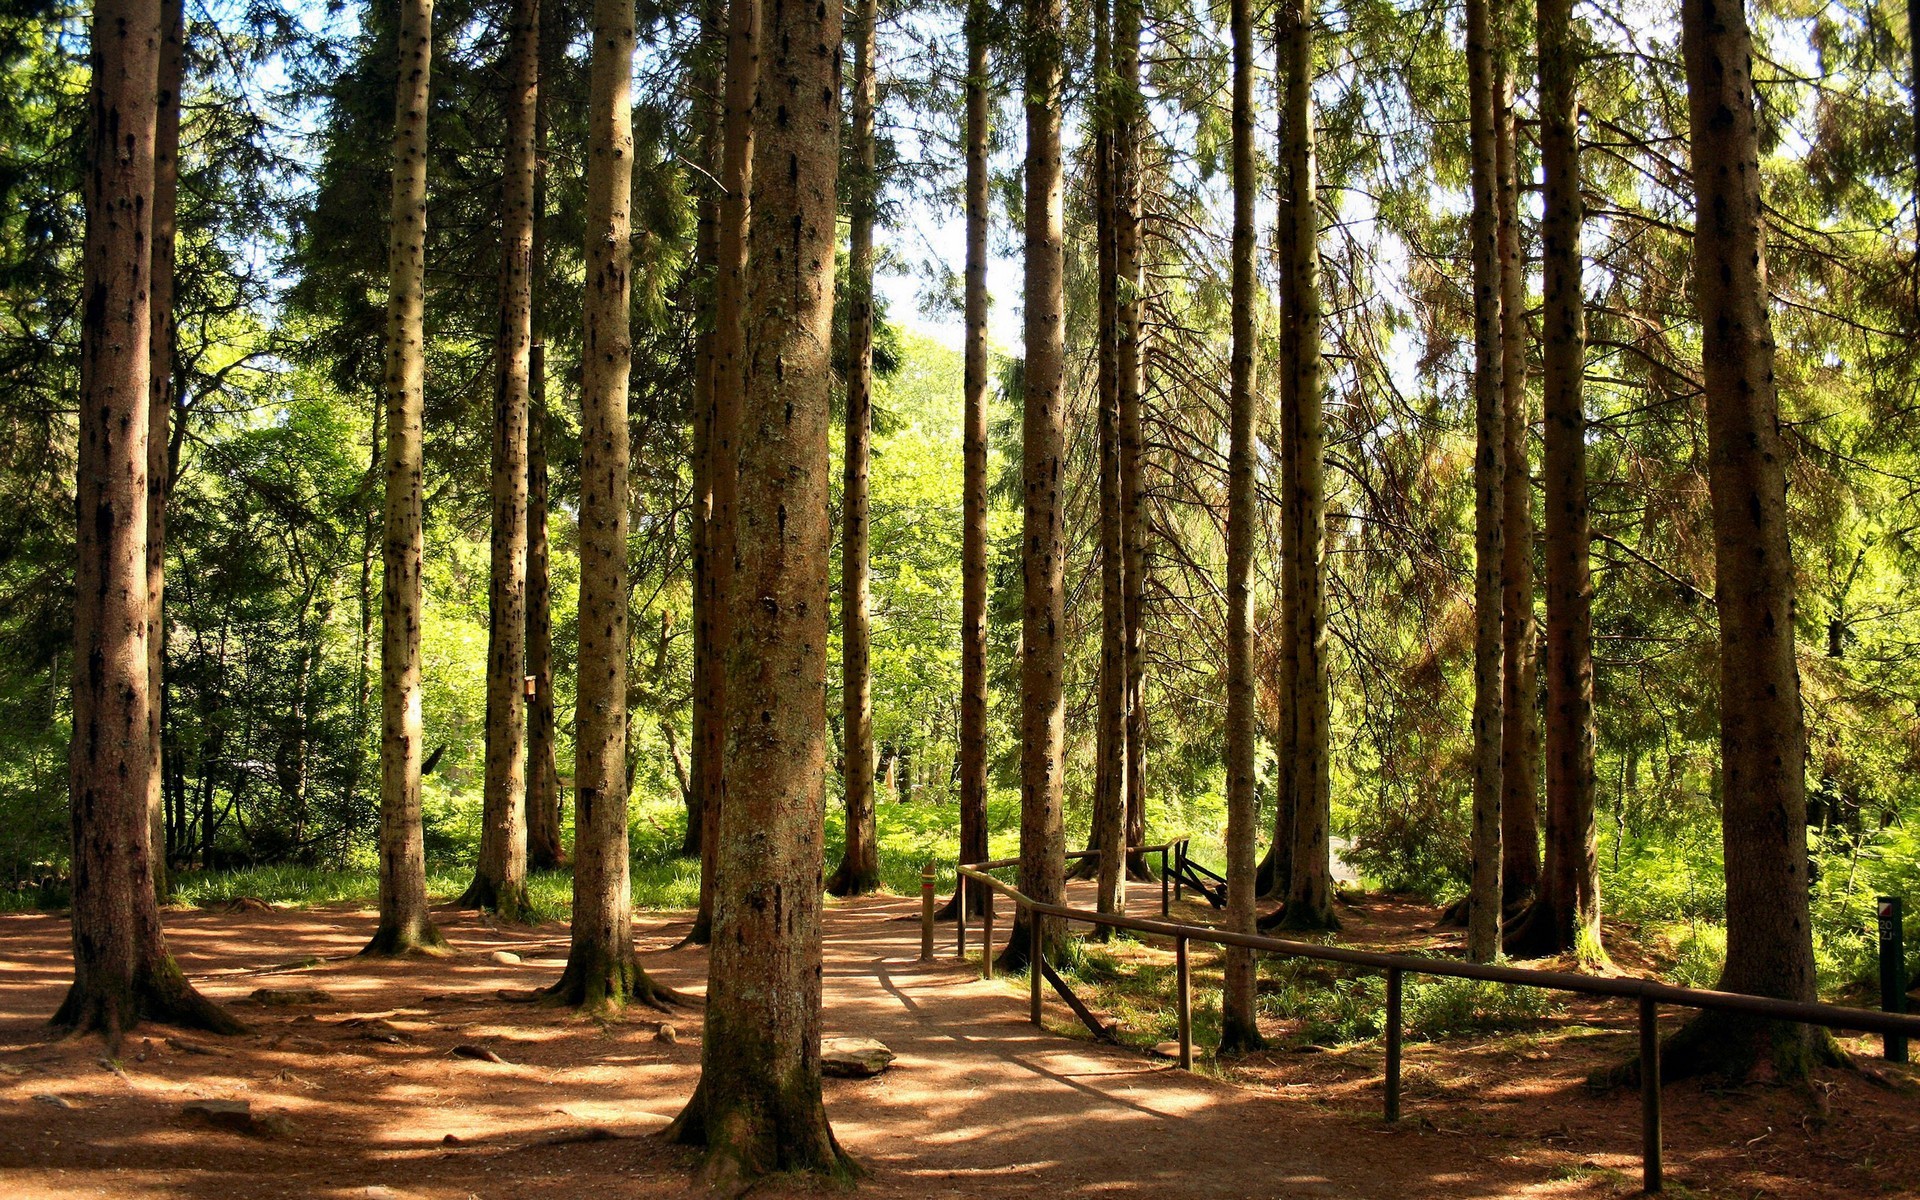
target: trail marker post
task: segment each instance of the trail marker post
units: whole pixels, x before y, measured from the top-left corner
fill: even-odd
[[[1903,902],[1900,897],[1882,896],[1876,900],[1879,947],[1882,1010],[1891,1013],[1905,1013],[1907,981],[1906,975],[1903,918]],[[1908,1042],[1905,1036],[1889,1033],[1884,1035],[1883,1058],[1888,1061],[1902,1063],[1908,1062]]]
[[[935,888],[936,880],[934,863],[930,861],[923,866],[921,881],[922,915],[922,933],[920,959],[924,961],[934,960],[935,908]],[[960,919],[964,922],[964,914]]]

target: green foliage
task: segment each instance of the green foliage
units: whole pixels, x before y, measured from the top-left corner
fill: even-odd
[[[1307,960],[1285,960],[1263,966],[1259,1004],[1264,1015],[1301,1022],[1300,1038],[1311,1044],[1339,1044],[1383,1037],[1386,995],[1383,975],[1357,974],[1334,965]],[[1533,1028],[1553,1015],[1561,1005],[1552,992],[1459,978],[1408,976],[1403,983],[1403,1036],[1413,1041],[1435,1041]]]

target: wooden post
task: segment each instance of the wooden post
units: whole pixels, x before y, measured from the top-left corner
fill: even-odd
[[[1175,871],[1173,885],[1173,895],[1176,900],[1181,899],[1183,894],[1183,878],[1187,849],[1187,845],[1184,839],[1177,846],[1175,854]]]
[[[1160,850],[1161,866],[1161,914],[1163,918],[1170,916],[1168,867],[1169,863],[1169,848],[1168,844],[1163,844]]]
[[[934,943],[935,921],[935,864],[930,861],[924,865],[921,880],[922,914],[922,934],[920,960],[931,961],[935,956]],[[958,918],[964,923],[963,911]]]
[[[1191,982],[1188,938],[1179,935],[1176,939],[1176,962],[1177,966],[1176,1003],[1179,1051],[1178,1064],[1182,1070],[1192,1070]]]
[[[967,896],[968,878],[963,874],[958,877],[956,897],[956,958],[964,962],[966,958]]]
[[[1402,1036],[1403,978],[1400,968],[1389,968],[1387,972],[1386,1021],[1385,1118],[1388,1123],[1398,1122],[1400,1115]]]
[[[1042,984],[1044,972],[1043,941],[1039,914],[1029,908],[1028,913],[1030,944],[1029,974],[1030,978],[1030,1022],[1037,1026],[1042,1025]]]
[[[990,892],[986,904],[983,908],[983,957],[982,968],[983,978],[991,981],[994,977],[994,939],[993,926],[994,908]]]
[[[1660,1045],[1655,1001],[1649,996],[1642,995],[1639,1000],[1640,1064],[1643,1128],[1643,1190],[1650,1195],[1663,1191]]]

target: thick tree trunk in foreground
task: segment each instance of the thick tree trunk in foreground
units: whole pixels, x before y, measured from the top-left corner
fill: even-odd
[[[1539,725],[1535,702],[1537,681],[1534,616],[1532,486],[1528,447],[1530,421],[1527,382],[1526,280],[1519,211],[1520,188],[1512,73],[1505,1],[1496,10],[1495,84],[1498,245],[1501,270],[1504,452],[1507,472],[1503,493],[1503,669],[1502,906],[1505,911],[1530,899],[1539,875],[1538,815]]]
[[[1140,89],[1141,0],[1114,0],[1114,104],[1115,272],[1117,280],[1116,384],[1120,414],[1120,458],[1126,734],[1125,841],[1130,850],[1127,867],[1129,878],[1151,882],[1155,877],[1141,854],[1130,852],[1145,843],[1145,739],[1143,618],[1146,574],[1145,503],[1142,472],[1141,345],[1141,251],[1140,144],[1146,115]]]
[[[1060,903],[1064,895],[1064,836],[1062,818],[1064,619],[1062,477],[1065,439],[1064,354],[1064,220],[1062,187],[1061,100],[1064,65],[1063,11],[1060,0],[1025,0],[1023,14],[1026,136],[1023,467],[1024,483],[1021,759],[1022,810],[1019,885],[1024,894],[1041,903]],[[1030,931],[1023,912],[999,961],[1004,970],[1019,970],[1028,963]],[[1042,952],[1051,955],[1063,947],[1067,933],[1058,918],[1041,919]]]
[[[593,12],[587,163],[584,344],[582,357],[579,646],[575,746],[575,839],[571,946],[563,977],[545,992],[546,1000],[601,1011],[616,1010],[635,999],[658,1005],[677,998],[652,983],[637,963],[632,940],[626,757],[629,596],[627,558],[630,439],[627,409],[631,347],[629,332],[631,175],[633,158],[630,102],[635,32],[632,0],[596,0]]]
[[[192,989],[167,950],[154,891],[149,835],[147,494],[151,252],[156,102],[162,19],[157,0],[100,0],[92,24],[86,233],[83,251],[85,317],[82,327],[70,794],[73,844],[72,915],[75,979],[53,1022],[77,1032],[101,1031],[115,1048],[126,1030],[150,1018],[233,1033],[240,1025]]]
[[[1289,886],[1282,925],[1290,929],[1335,928],[1330,853],[1330,679],[1325,654],[1326,632],[1325,566],[1322,554],[1325,528],[1325,448],[1316,144],[1312,98],[1314,9],[1310,0],[1291,0],[1287,6],[1288,56],[1286,87],[1288,172],[1291,182],[1290,288],[1293,362],[1291,429],[1296,469],[1289,499],[1295,510],[1295,538],[1289,550],[1296,591],[1293,618],[1292,756],[1294,820]]]
[[[827,891],[839,897],[876,891],[880,885],[875,814],[871,679],[871,612],[869,590],[869,477],[872,403],[874,230],[877,183],[875,176],[874,99],[875,0],[857,0],[853,10],[854,73],[851,105],[856,173],[849,190],[850,229],[848,319],[848,367],[846,391],[841,602],[842,630],[845,841],[842,862],[827,883]]]
[[[427,182],[426,163],[432,0],[401,0],[398,39],[400,57],[392,161],[389,304],[385,383],[387,436],[382,606],[382,704],[379,927],[364,953],[391,955],[444,949],[445,941],[432,923],[427,904],[420,790],[423,733],[420,680],[423,538],[423,472],[424,303]]]
[[[1749,29],[1740,0],[1682,0],[1682,42],[1688,85],[1696,206],[1694,286],[1701,328],[1719,619],[1723,838],[1727,892],[1727,958],[1718,988],[1806,1001],[1816,998],[1808,891],[1805,788],[1805,731],[1795,654],[1795,599],[1767,279]],[[1765,1051],[1783,1076],[1805,1076],[1817,1052],[1831,1052],[1831,1038],[1806,1027],[1703,1013],[1676,1036],[1667,1063],[1675,1076],[1710,1069],[1741,1074]]]
[[[1540,0],[1537,17],[1544,196],[1541,221],[1544,294],[1543,325],[1543,439],[1546,704],[1545,753],[1546,808],[1544,862],[1534,901],[1506,937],[1506,952],[1520,958],[1572,952],[1589,962],[1602,958],[1594,813],[1594,750],[1591,591],[1584,404],[1585,335],[1581,240],[1583,213],[1578,136],[1578,52],[1572,24],[1572,0]]]
[[[1473,961],[1491,962],[1500,948],[1501,896],[1501,854],[1503,631],[1502,536],[1505,473],[1502,296],[1497,225],[1496,105],[1490,0],[1466,0],[1472,186],[1471,242],[1473,261],[1476,444],[1475,465],[1475,592],[1476,624],[1473,719],[1472,882],[1468,900],[1467,956]]]
[[[516,0],[511,15],[502,210],[502,258],[492,455],[492,507],[485,757],[482,832],[475,877],[460,900],[462,906],[494,910],[506,920],[519,920],[527,911],[528,832],[524,727],[528,480],[528,421],[532,331],[532,258],[536,175],[535,114],[539,84],[540,0]]]
[[[969,863],[984,861],[989,855],[986,803],[988,786],[988,717],[987,634],[988,549],[987,536],[988,489],[987,354],[987,239],[989,212],[988,124],[987,0],[969,0],[967,15],[968,64],[965,123],[966,167],[966,224],[963,483],[962,616],[961,635],[960,860]],[[984,888],[966,889],[969,914],[983,913],[992,899]],[[956,906],[950,899],[942,914],[952,916]]]
[[[1254,133],[1252,0],[1231,0],[1232,47],[1231,176],[1233,199],[1231,266],[1231,335],[1226,573],[1227,622],[1226,705],[1226,869],[1227,899],[1225,929],[1250,934],[1255,931],[1255,850],[1258,803],[1255,764],[1255,704],[1251,589],[1256,520],[1253,434],[1254,298]],[[1220,1052],[1237,1054],[1264,1046],[1257,1019],[1255,959],[1250,949],[1226,948]]]
[[[762,90],[753,107],[759,156],[779,168],[756,173],[746,318],[751,350],[742,430],[738,508],[739,595],[729,656],[729,796],[721,815],[714,926],[700,1084],[668,1136],[705,1147],[708,1181],[734,1186],[774,1172],[846,1175],[853,1169],[829,1129],[821,1091],[821,907],[826,756],[825,679],[828,634],[830,333],[833,307],[839,119],[840,7],[770,0]]]
[[[708,658],[705,676],[707,721],[694,746],[703,810],[700,904],[688,941],[703,945],[711,940],[720,817],[726,801],[727,655],[731,640],[740,436],[748,362],[744,314],[754,138],[753,105],[759,74],[761,0],[731,0],[728,11],[714,289],[713,392],[709,431],[707,545],[708,570],[703,582],[705,624],[696,641]]]
[[[1112,79],[1112,42],[1108,3],[1098,4],[1094,76],[1101,91],[1095,102],[1094,175],[1097,236],[1097,383],[1101,621],[1095,793],[1088,846],[1099,855],[1079,865],[1097,878],[1096,905],[1101,912],[1124,911],[1126,828],[1126,769],[1125,652],[1122,493],[1119,454],[1120,421],[1118,387],[1118,295]],[[1097,925],[1088,936],[1104,942],[1112,931]]]
[[[176,327],[174,307],[181,96],[184,77],[184,6],[182,0],[162,0],[157,91],[152,204],[147,485],[148,723],[149,747],[148,806],[152,872],[156,896],[164,900],[170,891],[162,744],[165,633],[164,602],[166,515],[171,483],[170,431],[174,394],[173,368]]]

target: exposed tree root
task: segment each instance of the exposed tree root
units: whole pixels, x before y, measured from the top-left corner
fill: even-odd
[[[1580,937],[1574,921],[1560,910],[1558,905],[1541,896],[1534,899],[1522,913],[1509,918],[1503,940],[1503,951],[1510,958],[1531,959],[1573,954],[1581,967],[1592,969],[1606,965],[1608,960],[1603,946],[1596,939],[1590,944]]]
[[[138,974],[129,988],[103,986],[100,980],[75,981],[50,1023],[68,1037],[101,1032],[111,1052],[117,1050],[125,1034],[143,1021],[153,1021],[220,1034],[245,1033],[246,1025],[193,988],[170,956],[159,956]]]
[[[369,943],[360,951],[361,955],[371,957],[406,957],[426,955],[438,956],[456,953],[429,918],[423,916],[412,922],[390,922],[384,918]]]
[[[862,1167],[838,1145],[816,1092],[812,1097],[782,1097],[773,1089],[758,1091],[717,1106],[709,1100],[708,1081],[703,1077],[689,1101],[662,1136],[670,1143],[701,1148],[704,1153],[698,1176],[705,1185],[738,1196],[771,1177],[804,1177],[848,1186],[865,1173]]]
[[[638,964],[630,951],[624,955],[589,956],[598,962],[583,965],[579,951],[571,955],[560,979],[553,984],[534,993],[534,1001],[548,1007],[572,1007],[588,1015],[614,1016],[634,1002],[662,1012],[691,1005],[694,998],[654,982]]]
[[[510,888],[501,888],[497,882],[481,874],[477,874],[453,906],[457,908],[492,912],[502,921],[517,924],[526,923],[531,913],[531,902],[524,882]]]
[[[845,898],[873,893],[880,890],[881,881],[877,869],[856,868],[844,860],[824,885],[825,892],[838,898]]]
[[[1744,1083],[1763,1062],[1770,1066],[1773,1078],[1783,1083],[1802,1084],[1810,1080],[1815,1066],[1850,1067],[1855,1066],[1827,1029],[1733,1013],[1702,1011],[1663,1043],[1660,1058],[1662,1084],[1713,1075],[1730,1084]],[[1637,1055],[1621,1064],[1596,1070],[1587,1081],[1593,1087],[1639,1086],[1642,1060]]]

